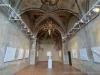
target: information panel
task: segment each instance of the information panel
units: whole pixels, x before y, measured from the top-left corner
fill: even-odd
[[[7,47],[4,59],[4,62],[14,61],[15,59],[16,52],[16,48],[8,47]]]

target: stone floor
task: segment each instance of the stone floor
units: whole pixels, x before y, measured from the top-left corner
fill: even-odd
[[[36,65],[35,66],[31,65],[25,68],[19,72],[14,75],[87,75],[83,73],[82,73],[78,70],[73,67],[72,67],[68,65],[64,65],[60,63],[53,63],[53,69],[51,69],[51,70],[47,68],[47,62],[41,62]]]

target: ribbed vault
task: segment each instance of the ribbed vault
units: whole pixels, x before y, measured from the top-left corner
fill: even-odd
[[[77,20],[80,20],[78,19],[82,16],[79,14],[82,14],[81,8],[78,7],[81,5],[78,5],[78,2],[80,1],[76,0],[70,0],[66,1],[60,0],[33,0],[31,1],[23,0],[20,5],[20,11],[19,13],[24,21],[26,22],[28,26],[32,31],[34,35],[38,35],[37,34],[40,29],[42,24],[41,23],[47,19],[50,18],[54,21],[56,22],[56,29],[57,29],[61,32],[62,36],[66,36],[67,31],[68,33],[69,28],[73,27],[73,26]],[[83,4],[87,1],[84,0],[81,0],[80,3],[84,3]],[[31,4],[32,2],[33,4],[33,5]],[[66,6],[65,4],[66,2]]]

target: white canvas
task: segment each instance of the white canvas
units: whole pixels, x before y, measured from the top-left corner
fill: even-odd
[[[8,47],[7,47],[4,59],[4,62],[12,61],[15,60],[16,50],[16,48]]]
[[[24,55],[24,49],[19,49],[18,54],[18,55],[17,59],[23,59]]]
[[[59,52],[59,57],[63,56],[62,55],[61,49]]]
[[[25,53],[25,58],[28,58],[29,56],[29,50],[26,50]]]
[[[92,50],[94,62],[100,63],[100,47],[93,47]]]
[[[88,57],[87,51],[86,48],[82,48],[81,50],[80,48],[80,59],[83,60],[89,60]]]
[[[72,49],[71,53],[72,51],[72,58],[78,58],[78,54],[76,49]]]
[[[39,52],[37,50],[37,58],[39,56]]]

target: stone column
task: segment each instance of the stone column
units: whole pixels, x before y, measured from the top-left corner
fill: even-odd
[[[66,40],[63,39],[62,41],[62,45],[63,57],[63,64],[68,64],[69,60],[68,62],[68,57],[67,48],[67,44]]]
[[[33,39],[33,42],[32,47],[30,53],[30,64],[35,65],[36,60],[35,62],[36,58],[35,60],[36,52],[36,39],[37,38]]]

